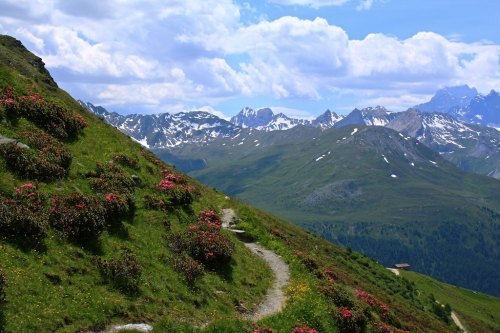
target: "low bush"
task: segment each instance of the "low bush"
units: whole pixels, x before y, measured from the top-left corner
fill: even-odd
[[[127,155],[121,154],[117,154],[113,159],[114,162],[119,164],[123,166],[129,167],[135,170],[139,170],[139,162],[137,158]]]
[[[168,170],[162,170],[161,173],[163,178],[155,187],[156,195],[150,199],[153,199],[148,206],[155,209],[160,208],[160,209],[171,208],[178,206],[186,206],[191,204],[194,198],[193,196],[192,189],[187,183],[185,179],[180,175],[172,173]]]
[[[357,298],[361,300],[382,316],[382,318],[386,318],[388,316],[389,308],[388,306],[370,294],[364,291],[360,290],[356,290],[356,298]]]
[[[150,151],[146,149],[143,149],[141,152],[141,156],[142,156],[147,160],[157,167],[159,168],[163,168],[165,165],[166,164],[162,161],[154,154]]]
[[[303,326],[305,327],[296,327],[289,333],[318,333],[318,331],[314,329],[309,328],[308,326]]]
[[[323,285],[319,287],[321,291],[327,300],[336,306],[341,307],[352,308],[355,304],[354,300],[351,295],[346,288],[340,285],[336,285],[326,284],[328,285]]]
[[[206,224],[210,227],[213,227],[220,228],[222,224],[219,215],[213,210],[208,210],[204,211],[200,211],[198,218],[197,217],[198,224]]]
[[[167,236],[167,241],[169,249],[174,253],[179,254],[183,253],[184,252],[190,252],[190,241],[186,233],[175,233]]]
[[[5,304],[6,300],[6,289],[7,283],[6,278],[4,273],[0,269],[0,309]]]
[[[45,209],[45,198],[42,194],[38,193],[35,186],[31,182],[16,188],[14,195],[9,198],[0,197],[0,232],[10,238],[15,238],[31,245],[36,245],[45,237],[48,229],[47,215]]]
[[[5,160],[7,168],[12,172],[22,178],[33,179],[41,181],[51,181],[57,179],[65,178],[67,176],[69,165],[66,168],[60,164],[60,161],[53,159],[57,151],[47,148],[47,150],[37,150],[37,151],[27,148],[23,148],[14,143],[4,145],[0,146],[0,154]]]
[[[167,199],[160,195],[156,194],[152,195],[145,195],[144,198],[144,205],[146,209],[159,210],[167,211],[168,209],[172,207],[169,201],[166,201]]]
[[[85,196],[79,193],[74,193],[64,196],[56,196],[52,199],[49,219],[51,224],[64,235],[70,239],[80,241],[88,241],[97,240],[100,235],[104,230],[106,225],[106,211],[100,199],[94,196]]]
[[[47,101],[38,94],[29,92],[29,95],[20,95],[13,90],[12,87],[6,86],[0,94],[0,101],[8,117],[23,117],[32,122],[40,128],[47,130],[50,134],[60,139],[74,138],[80,134],[84,128],[88,126],[87,122],[79,115],[57,104]]]
[[[129,250],[124,250],[120,257],[107,260],[96,258],[96,263],[103,278],[114,285],[118,289],[129,294],[137,293],[139,289],[142,272],[142,268],[136,256]]]
[[[190,257],[186,255],[182,255],[172,258],[172,266],[174,270],[183,275],[186,281],[189,285],[194,285],[197,279],[203,276],[204,272],[203,265],[199,261],[195,260]]]
[[[384,323],[380,323],[376,325],[371,328],[370,333],[410,333],[410,331],[401,329],[394,327],[391,326]]]
[[[265,327],[258,327],[252,330],[253,333],[273,333],[273,330],[271,328]]]
[[[118,165],[109,163],[98,163],[94,172],[88,172],[87,176],[90,180],[91,187],[97,192],[102,193],[120,193],[126,195],[133,195],[135,188],[135,183],[125,170]]]
[[[187,237],[189,241],[190,251],[194,258],[209,266],[217,266],[222,265],[230,261],[234,248],[234,243],[220,232],[220,227],[202,220],[196,225],[189,226],[187,232]]]
[[[341,307],[335,311],[334,316],[338,328],[340,333],[360,333],[366,331],[367,319],[364,314],[360,311],[355,310],[344,307]]]
[[[121,194],[107,193],[104,197],[103,205],[106,212],[106,220],[109,224],[113,224],[119,222],[125,218],[131,215],[132,210],[133,206],[133,200],[128,196]]]

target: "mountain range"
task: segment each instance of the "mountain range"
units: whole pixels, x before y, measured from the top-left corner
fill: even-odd
[[[459,120],[470,123],[493,127],[500,128],[500,97],[498,91],[492,90],[488,95],[483,95],[477,92],[477,90],[466,85],[463,86],[449,87],[439,90],[432,98],[429,102],[415,106],[415,108],[425,112],[437,112],[449,114]]]
[[[385,126],[396,130],[415,138],[440,154],[463,170],[500,178],[500,132],[484,124],[494,125],[500,114],[500,101],[495,90],[485,97],[472,88],[465,86],[440,89],[428,103],[419,105],[405,112],[392,112],[381,106],[356,109],[344,117],[328,110],[313,120],[297,119],[289,117],[281,113],[276,114],[269,108],[258,109],[244,108],[228,121],[203,111],[177,113],[173,115],[166,113],[151,115],[134,114],[125,116],[110,112],[101,107],[97,107],[89,103],[79,103],[148,148],[161,151],[165,157],[170,150],[192,144],[199,145],[207,145],[221,138],[242,138],[251,137],[253,131],[267,132],[288,130],[297,127],[314,127],[322,129],[339,128],[350,125]],[[169,161],[183,167],[186,172],[194,168],[203,167],[204,163],[197,161],[193,164],[194,158],[184,162],[170,153]]]

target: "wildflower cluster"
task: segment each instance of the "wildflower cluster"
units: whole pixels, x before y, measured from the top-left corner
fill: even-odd
[[[28,95],[19,95],[11,86],[6,86],[0,94],[0,107],[4,109],[7,115],[12,118],[23,117],[32,122],[39,127],[46,130],[52,135],[60,139],[64,139],[73,138],[79,135],[88,124],[81,115],[77,115],[63,107],[54,103],[47,101],[38,94],[28,91]]]
[[[373,297],[372,295],[361,290],[356,290],[356,297],[373,308],[385,318],[386,317],[389,310],[388,306],[386,305],[382,302]]]
[[[253,330],[253,333],[273,333],[273,330],[271,328],[265,327],[258,327]]]
[[[287,288],[287,294],[294,298],[301,297],[306,293],[307,293],[311,290],[310,289],[306,284],[293,284]]]
[[[106,212],[106,219],[110,224],[119,222],[130,214],[135,205],[134,201],[135,183],[120,166],[112,164],[98,164],[95,171],[88,173],[87,176],[89,178],[92,189],[99,193],[102,199],[102,202]]]
[[[52,181],[50,180],[65,178],[68,174],[72,159],[71,153],[62,143],[43,131],[37,129],[33,129],[29,132],[25,132],[21,133],[21,139],[28,144],[29,148],[21,147],[14,143],[0,146],[0,153],[6,161],[6,165],[12,172],[17,174],[21,177],[45,181]]]
[[[367,320],[366,316],[360,311],[355,309],[350,309],[345,307],[341,307],[335,311],[334,317],[335,319],[340,333],[355,333],[362,332],[366,329]]]
[[[94,259],[104,279],[113,284],[118,289],[129,294],[136,293],[139,289],[140,281],[142,273],[142,267],[139,262],[137,257],[129,250],[124,250],[122,254],[119,257],[107,260],[99,258]]]
[[[51,201],[51,206],[49,220],[52,226],[61,231],[63,235],[73,240],[81,241],[96,240],[104,230],[106,226],[106,211],[100,199],[96,196],[88,196],[78,193],[73,193],[62,197],[55,195]]]
[[[399,329],[391,326],[384,323],[380,323],[374,333],[410,333],[410,331],[406,330]]]
[[[166,210],[176,206],[185,206],[191,204],[193,200],[192,188],[187,183],[185,179],[180,175],[172,173],[168,170],[162,170],[163,179],[155,186],[156,195],[145,197],[145,203],[147,208]]]
[[[38,193],[36,186],[30,183],[26,183],[15,189],[15,193],[9,198],[0,197],[0,232],[12,238],[16,238],[22,241],[26,241],[32,245],[41,241],[45,236],[48,230],[47,215],[45,209],[45,198],[42,194]]]
[[[139,170],[139,162],[137,158],[127,155],[122,154],[118,154],[114,156],[113,161],[123,166],[129,167],[135,170]]]
[[[202,262],[206,265],[215,266],[228,262],[231,258],[234,247],[234,244],[226,237],[221,232],[221,224],[217,215],[212,211],[202,211],[198,218],[198,224],[196,225],[189,226],[187,232],[187,237],[190,243],[190,251],[194,258]]]
[[[147,160],[157,167],[160,168],[164,167],[165,164],[155,155],[153,153],[146,149],[144,149],[141,151],[141,155]]]
[[[303,326],[305,327],[296,327],[289,333],[318,333],[318,331],[314,329],[309,328],[308,326]]]
[[[199,213],[196,224],[190,225],[184,232],[168,235],[168,243],[171,251],[177,255],[172,259],[172,265],[175,270],[183,275],[189,284],[193,284],[197,278],[203,275],[205,267],[215,268],[225,264],[230,261],[234,248],[234,243],[221,233],[221,223],[219,217],[215,211],[211,210],[206,210]]]
[[[199,216],[197,220],[199,225],[203,224],[207,224],[209,226],[219,228],[221,227],[221,222],[219,217],[217,213],[213,210],[208,210],[204,211],[200,211]]]

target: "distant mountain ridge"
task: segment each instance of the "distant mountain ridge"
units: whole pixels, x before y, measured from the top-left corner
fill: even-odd
[[[214,140],[218,138],[229,137],[233,137],[241,133],[243,129],[234,125],[227,121],[209,113],[201,111],[185,112],[174,114],[165,113],[149,115],[135,114],[124,116],[114,112],[110,112],[102,107],[79,101],[81,105],[100,117],[147,148],[170,148],[189,143],[203,144]]]
[[[289,117],[282,113],[275,114],[270,108],[264,108],[256,110],[246,107],[236,115],[231,118],[230,122],[235,125],[244,128],[252,128],[263,131],[286,130],[290,129],[298,125],[326,128],[330,128],[343,119],[343,116],[340,116],[334,112],[327,110],[322,114],[313,120],[299,119]]]
[[[183,112],[172,115],[168,113],[149,115],[134,114],[123,116],[92,104],[79,101],[82,105],[148,148],[156,150],[172,149],[192,145],[208,145],[212,142],[226,138],[240,138],[237,144],[247,140],[256,140],[252,133],[290,130],[298,126],[323,129],[336,128],[352,125],[383,126],[391,128],[415,138],[437,152],[463,170],[486,175],[500,179],[500,132],[492,128],[459,120],[450,113],[434,113],[412,109],[405,112],[394,113],[381,106],[355,109],[346,116],[340,116],[334,112],[328,110],[313,120],[297,119],[289,117],[281,113],[275,114],[270,108],[254,109],[246,107],[228,121],[204,111]],[[437,93],[430,103],[420,107],[429,111],[434,104],[438,110],[446,110],[451,104],[460,105],[483,105],[483,119],[491,118],[491,114],[495,115],[495,93],[485,96],[477,95],[477,90],[467,87],[447,88]],[[170,153],[169,161],[181,165],[189,165],[183,170],[187,171],[206,165],[200,161],[179,161]],[[257,147],[263,147],[256,143]]]
[[[449,87],[437,91],[430,101],[422,104],[416,105],[414,108],[424,112],[437,112],[446,113],[460,120],[470,123],[493,127],[500,128],[500,97],[498,91],[491,90],[489,94],[485,95],[480,94],[477,90],[466,85],[463,86]]]

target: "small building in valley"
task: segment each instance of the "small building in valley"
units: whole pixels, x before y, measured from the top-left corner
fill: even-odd
[[[411,266],[407,263],[402,263],[398,264],[395,264],[393,267],[397,269],[400,269],[409,270]]]

